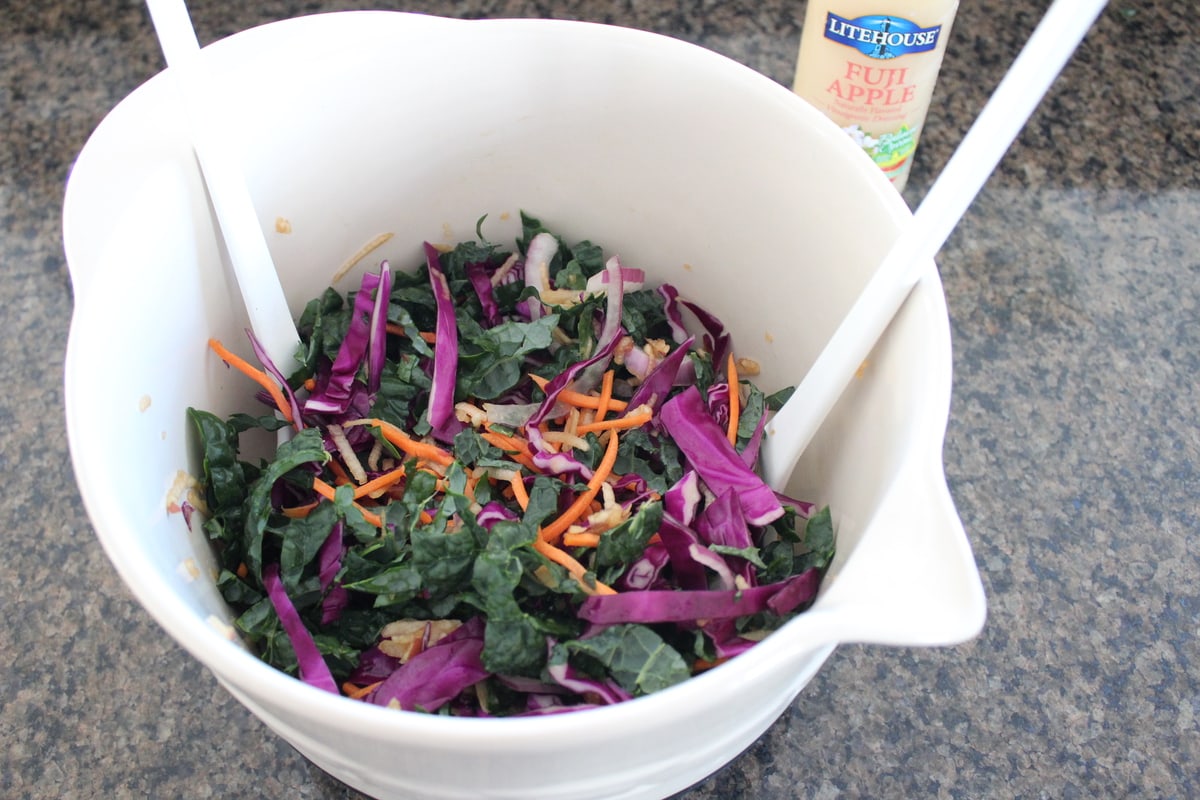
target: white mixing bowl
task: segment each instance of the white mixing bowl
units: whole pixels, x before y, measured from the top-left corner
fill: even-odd
[[[164,75],[158,75],[116,107],[87,143],[70,177],[64,213],[66,251],[77,298],[66,366],[66,401],[72,456],[84,501],[107,555],[152,616],[263,721],[323,769],[375,797],[486,798],[655,798],[677,791],[713,772],[755,740],[794,699],[840,641],[940,646],[977,633],[986,612],[979,576],[945,484],[941,454],[952,380],[947,311],[933,265],[801,461],[788,490],[832,506],[840,549],[815,606],[746,654],[667,691],[613,707],[533,719],[458,719],[389,710],[326,694],[266,666],[229,635],[230,614],[213,585],[207,542],[170,509],[184,474],[199,472],[184,413],[189,405],[225,414],[254,407],[249,388],[205,350],[209,336],[242,343],[246,319],[217,238],[198,170]],[[384,12],[355,12],[306,17],[246,31],[203,50],[243,149],[239,154],[293,312],[324,289],[341,263],[379,233],[395,235],[338,284],[344,290],[383,256],[398,268],[420,263],[420,242],[470,239],[482,214],[491,240],[512,242],[523,208],[571,241],[589,238],[709,308],[727,323],[742,354],[759,361],[768,392],[800,378],[910,213],[886,180],[834,125],[773,81],[711,52],[660,36],[606,26],[545,20],[467,22]]]

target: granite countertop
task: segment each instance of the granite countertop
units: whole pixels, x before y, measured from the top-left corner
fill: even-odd
[[[1192,797],[1200,795],[1200,424],[1200,110],[1195,63],[1200,27],[1190,0],[1114,0],[939,256],[953,327],[955,382],[944,457],[948,478],[983,575],[991,616],[977,640],[948,650],[842,646],[777,723],[738,759],[679,797],[689,800],[814,797]],[[355,797],[264,728],[154,624],[117,577],[97,543],[75,490],[62,421],[62,365],[72,301],[59,233],[63,189],[68,167],[103,114],[162,65],[145,9],[132,0],[12,0],[0,16],[0,298],[9,336],[2,345],[0,412],[0,532],[5,568],[0,574],[0,743],[0,796],[7,798]],[[420,0],[404,9],[463,16],[552,16],[612,22],[667,33],[723,52],[783,83],[790,83],[805,1]],[[915,206],[1045,8],[1048,0],[963,1],[906,199]],[[268,20],[355,5],[314,0],[267,0],[250,4],[191,1],[202,43]]]

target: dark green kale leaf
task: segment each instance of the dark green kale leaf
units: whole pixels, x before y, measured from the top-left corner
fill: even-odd
[[[835,536],[830,509],[826,506],[809,518],[806,524],[801,546],[794,568],[797,574],[811,568],[823,570],[827,568],[835,553]]]
[[[517,551],[529,548],[538,534],[535,526],[521,522],[499,521],[492,526],[486,547],[474,562],[471,583],[481,600],[487,617],[482,658],[484,665],[489,671],[504,674],[537,675],[546,658],[546,641],[538,621],[522,609],[515,595],[526,570]]]
[[[692,675],[682,656],[649,627],[633,624],[623,624],[610,626],[594,636],[555,644],[549,661],[556,665],[569,661],[578,669],[595,677],[607,673],[625,690],[635,696],[650,694],[688,679]]]
[[[509,321],[484,330],[470,315],[459,309],[457,313],[459,334],[458,370],[456,384],[456,396],[461,398],[472,397],[484,400],[496,399],[516,386],[524,375],[526,359],[532,354],[547,350],[553,342],[553,332],[558,322],[558,315],[550,314],[531,322]]]
[[[601,534],[596,553],[597,566],[609,566],[617,564],[628,564],[642,555],[650,538],[661,528],[663,512],[662,502],[652,501],[642,504],[636,513],[619,525]]]
[[[274,460],[269,463],[255,482],[246,503],[246,516],[244,534],[244,550],[246,565],[255,578],[261,581],[263,561],[263,539],[272,515],[271,492],[276,482],[292,471],[314,463],[325,464],[329,458],[320,431],[314,428],[307,428],[298,432],[289,440],[278,447]],[[305,475],[311,486],[311,472]]]

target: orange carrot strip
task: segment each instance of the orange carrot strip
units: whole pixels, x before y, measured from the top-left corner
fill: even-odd
[[[409,455],[420,459],[424,459],[443,466],[448,466],[454,461],[454,457],[449,453],[435,445],[426,443],[413,438],[398,427],[377,417],[349,422],[344,425],[349,426],[363,424],[378,427],[387,441]]]
[[[239,578],[244,579],[248,576],[249,572],[248,566],[243,562],[238,565],[236,570],[236,574]]]
[[[400,336],[407,336],[407,333],[403,326],[396,323],[388,322],[385,327],[387,333]],[[435,343],[436,338],[436,334],[431,332],[419,332],[419,336],[425,341],[431,344]]]
[[[486,441],[503,450],[510,452],[525,452],[527,449],[527,444],[522,440],[515,437],[502,434],[487,430],[480,436]]]
[[[343,684],[342,689],[345,695],[352,699],[360,699],[366,696],[377,687],[383,683],[383,681],[379,681],[360,687],[348,682]]]
[[[541,472],[527,452],[526,445],[522,440],[489,431],[480,435],[484,440],[504,451],[511,460],[535,472]]]
[[[590,506],[593,500],[599,492],[602,485],[611,473],[617,457],[618,445],[618,438],[615,430],[610,436],[604,456],[594,472],[586,491],[578,496],[568,509],[539,532],[539,538],[549,543],[556,542],[562,535]]]
[[[337,461],[332,459],[327,463],[330,470],[334,475],[336,485],[350,484],[352,481],[342,465]]]
[[[600,401],[598,397],[567,389],[559,393],[558,399],[565,403],[576,406],[580,408],[597,409]],[[608,404],[608,411],[617,412],[626,410],[627,406],[626,402],[612,397]],[[546,378],[530,374],[530,379],[543,390],[549,382]]]
[[[336,490],[323,480],[314,477],[313,482],[314,491],[326,499],[332,501],[336,495]],[[362,513],[364,518],[367,522],[375,527],[383,528],[383,521],[381,517],[362,506],[354,502],[355,507]]]
[[[595,420],[597,422],[602,421],[607,413],[612,399],[612,392],[615,375],[614,371],[610,369],[605,372],[602,379],[602,383],[597,405]]]
[[[528,493],[524,485],[523,478],[519,475],[515,475],[509,482],[516,500],[522,510],[527,510],[530,500]]]
[[[591,432],[597,432],[607,430],[613,431],[639,427],[649,422],[652,418],[652,412],[648,410],[643,412],[603,421],[596,421],[583,425],[577,426],[577,433],[581,435]]]
[[[380,490],[388,488],[395,484],[405,476],[405,468],[403,465],[394,469],[384,473],[369,481],[355,488],[354,497],[357,499],[374,493]]]
[[[727,364],[727,368],[729,391],[729,418],[727,432],[728,441],[732,444],[736,445],[740,413],[740,393],[737,368],[734,356],[730,353]]]
[[[317,503],[313,502],[299,506],[288,508],[283,508],[282,513],[287,517],[291,519],[299,519],[307,517],[310,512],[317,507]]]
[[[585,532],[574,533],[568,532],[563,534],[562,541],[563,545],[569,547],[594,547],[598,546],[600,538],[600,534]]]
[[[612,588],[596,580],[594,585],[588,583],[585,578],[587,571],[580,563],[568,554],[539,537],[534,540],[533,544],[535,549],[549,560],[565,568],[587,593],[612,595],[617,593]]]
[[[257,383],[268,392],[283,418],[289,422],[293,422],[290,405],[279,386],[265,371],[255,367],[227,349],[216,338],[211,338],[207,341],[209,346],[224,362],[237,369]]]

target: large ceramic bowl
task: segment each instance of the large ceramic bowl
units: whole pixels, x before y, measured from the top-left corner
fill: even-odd
[[[321,768],[378,798],[650,798],[666,796],[712,773],[756,739],[795,698],[840,641],[942,646],[974,636],[985,617],[979,576],[945,483],[941,455],[952,381],[947,314],[934,264],[804,455],[789,492],[832,506],[840,550],[814,607],[749,652],[674,688],[618,706],[535,719],[457,719],[383,709],[321,692],[268,667],[230,636],[230,613],[214,587],[206,541],[172,511],[183,476],[199,470],[183,413],[189,405],[224,414],[253,407],[250,390],[205,350],[209,336],[238,343],[246,321],[166,75],[158,75],[114,109],[87,143],[70,177],[65,208],[65,244],[77,298],[65,371],[70,448],[84,501],[107,555],[151,616],[257,716]],[[657,278],[671,281],[727,322],[742,353],[762,363],[761,385],[771,391],[800,378],[909,214],[897,193],[838,129],[783,87],[718,55],[668,38],[612,27],[556,21],[461,21],[365,11],[301,18],[240,33],[203,50],[224,103],[223,123],[238,132],[239,155],[293,311],[324,289],[345,259],[380,233],[395,235],[337,285],[349,288],[368,264],[417,265],[420,242],[470,239],[482,214],[492,241],[512,241],[523,208],[571,240],[590,238]]]

